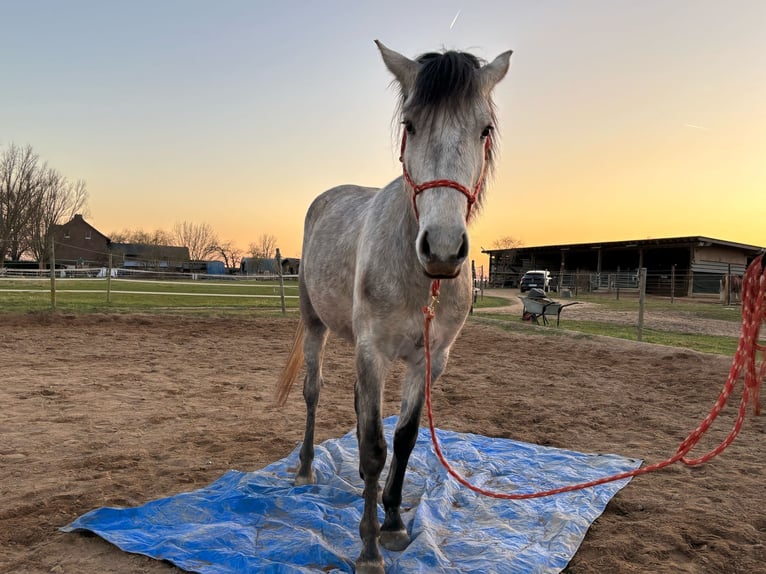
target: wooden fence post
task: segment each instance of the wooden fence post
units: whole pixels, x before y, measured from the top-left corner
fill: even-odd
[[[110,251],[108,259],[107,280],[107,304],[111,304],[111,282],[112,266],[113,262],[112,258],[112,254]]]
[[[54,311],[56,308],[56,295],[55,272],[55,259],[54,240],[51,234],[50,255],[50,269],[51,291],[51,306]]]
[[[472,316],[474,311],[474,306],[476,302],[476,277],[475,260],[471,259],[471,285],[472,283],[471,292],[471,305],[469,313]]]
[[[276,258],[278,270],[278,274],[279,280],[280,290],[281,310],[283,315],[286,314],[285,295],[283,276],[281,262],[281,255],[278,247],[276,250]]]
[[[675,281],[676,264],[672,264],[671,271],[671,303],[674,303]]]
[[[725,305],[730,307],[731,303],[731,289],[732,281],[731,264],[728,264],[727,267],[726,285],[725,294]]]
[[[644,313],[646,294],[647,272],[647,268],[643,267],[639,271],[639,309],[638,318],[637,337],[638,341],[642,341],[644,318]]]

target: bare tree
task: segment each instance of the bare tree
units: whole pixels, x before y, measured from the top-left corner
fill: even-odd
[[[86,183],[81,180],[71,182],[54,169],[43,166],[39,175],[40,181],[40,192],[37,203],[31,207],[32,211],[29,228],[29,249],[37,261],[42,262],[48,260],[52,238],[51,231],[54,225],[59,225],[70,220],[78,213],[82,213],[87,203],[88,195]]]
[[[37,203],[40,192],[38,172],[39,158],[30,146],[21,148],[12,143],[0,156],[0,267],[8,256],[16,260],[28,247],[27,233],[31,215],[31,206]]]
[[[217,253],[218,239],[216,234],[210,224],[204,223],[197,224],[186,221],[174,224],[172,235],[175,245],[188,247],[191,260],[199,261],[204,260]]]
[[[248,262],[248,273],[252,273],[258,270],[262,270],[269,266],[264,267],[263,263],[268,260],[273,258],[277,241],[275,236],[264,232],[257,241],[249,244],[249,251],[252,262]]]
[[[505,236],[495,240],[492,244],[493,248],[498,249],[513,249],[518,248],[524,246],[522,241],[511,236]]]
[[[40,161],[31,146],[21,147],[11,144],[0,155],[0,266],[7,256],[18,261],[26,252],[32,255],[42,264],[49,256],[52,226],[63,223],[86,206],[88,197],[86,185],[83,181],[71,182],[59,172]]]
[[[244,251],[238,249],[231,241],[227,241],[216,246],[216,254],[222,258],[227,269],[232,270],[238,267]]]
[[[132,243],[159,246],[168,246],[173,245],[174,239],[169,233],[161,229],[157,229],[148,233],[141,228],[133,230],[127,228],[120,231],[111,232],[109,236],[112,242],[117,243]]]
[[[265,233],[259,237],[258,242],[250,243],[249,248],[250,254],[253,258],[262,259],[269,259],[273,258],[277,242],[276,236]]]

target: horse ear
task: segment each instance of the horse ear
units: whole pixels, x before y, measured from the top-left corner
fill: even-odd
[[[480,73],[482,88],[485,94],[489,94],[498,82],[502,80],[506,74],[509,68],[512,52],[510,50],[499,55],[489,64],[480,69]]]
[[[378,40],[374,40],[381,53],[384,62],[389,71],[393,74],[401,86],[404,94],[410,94],[420,67],[419,63],[406,57],[399,53],[388,48]]]

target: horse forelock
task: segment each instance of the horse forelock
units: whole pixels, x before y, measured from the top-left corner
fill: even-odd
[[[460,113],[467,103],[481,96],[480,82],[476,72],[481,68],[482,62],[476,57],[468,53],[452,51],[442,53],[431,52],[418,57],[417,61],[421,64],[408,105],[416,109],[442,109],[454,113]]]

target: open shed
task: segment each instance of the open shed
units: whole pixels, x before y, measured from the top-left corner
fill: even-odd
[[[523,273],[532,269],[547,269],[554,275],[554,285],[595,290],[617,287],[629,289],[637,287],[638,269],[647,267],[647,292],[660,295],[718,295],[722,278],[727,275],[743,275],[748,264],[765,248],[700,236],[523,247],[509,249],[483,250],[489,257],[489,284],[495,287],[517,287]]]

